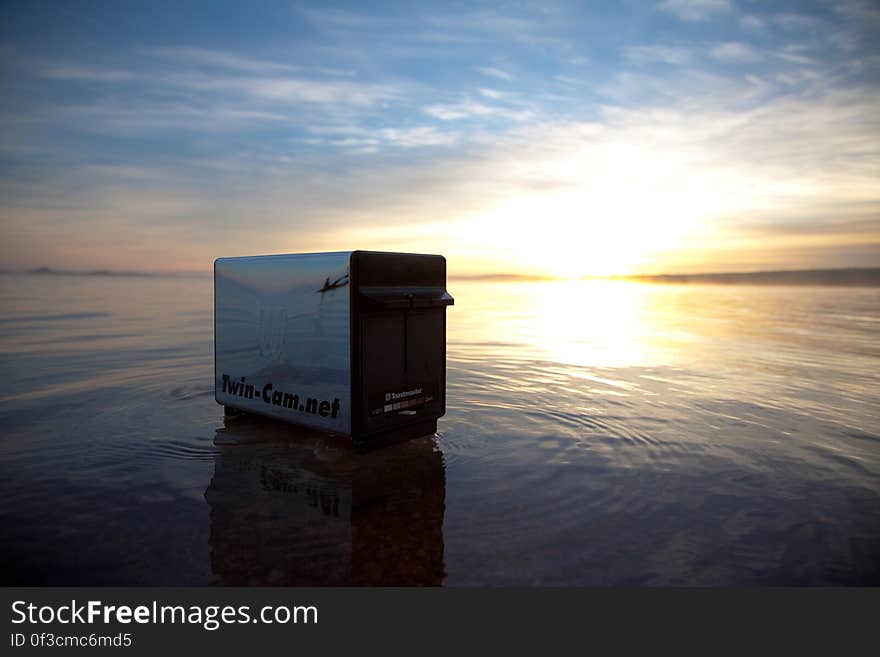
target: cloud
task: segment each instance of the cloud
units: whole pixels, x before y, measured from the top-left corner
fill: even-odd
[[[651,64],[658,63],[674,65],[681,65],[690,63],[692,60],[692,54],[689,48],[659,44],[652,44],[646,45],[633,46],[625,49],[625,56],[631,61],[638,64]]]
[[[388,128],[379,130],[378,134],[385,140],[395,145],[407,148],[427,146],[449,145],[455,143],[456,137],[448,133],[444,133],[440,131],[432,126],[420,126],[422,127],[406,128],[402,129]]]
[[[868,0],[841,0],[831,4],[832,11],[861,24],[868,24],[871,28],[876,29],[880,28],[880,9],[875,2]]]
[[[384,20],[380,17],[336,8],[323,7],[319,8],[302,6],[297,6],[295,10],[313,25],[320,29],[327,31],[334,30],[355,31],[376,30],[388,24],[388,19]]]
[[[504,80],[507,81],[512,81],[515,77],[513,75],[503,70],[493,67],[476,67],[476,70],[486,76]]]
[[[758,62],[763,58],[761,54],[752,47],[746,44],[739,42],[727,42],[713,47],[710,51],[710,56],[715,59],[726,63],[743,64]]]
[[[134,70],[112,69],[78,66],[51,66],[42,70],[43,77],[61,80],[106,83],[135,82],[152,86],[145,89],[141,86],[141,93],[160,93],[165,89],[178,93],[185,92],[215,93],[228,94],[238,99],[258,98],[295,103],[349,103],[357,105],[366,105],[393,98],[398,92],[391,86],[346,79],[310,77],[299,75],[277,75],[277,69],[269,67],[260,75],[244,75],[186,70],[154,71],[147,73]],[[268,71],[276,74],[267,76]]]
[[[207,67],[262,76],[290,73],[309,73],[327,76],[351,77],[355,75],[354,70],[300,65],[251,57],[235,53],[192,47],[143,47],[135,51],[149,57],[159,57],[179,66],[192,66]]]
[[[297,104],[304,103],[335,105],[345,104],[356,106],[366,106],[373,105],[383,100],[389,100],[397,96],[397,90],[390,86],[358,82],[322,80],[290,77],[263,77],[246,79],[191,80],[192,86],[209,91],[218,90],[242,96],[258,97],[271,101],[279,101]]]
[[[766,20],[752,14],[748,14],[740,17],[739,19],[739,23],[744,29],[755,32],[763,31],[767,26]]]
[[[518,13],[514,11],[496,11],[492,9],[484,9],[460,12],[438,13],[423,17],[425,23],[459,35],[481,35],[485,38],[496,38],[528,45],[558,46],[560,41],[548,34],[548,14],[538,6],[533,6]]]
[[[424,108],[424,111],[428,114],[443,121],[452,121],[469,118],[477,116],[489,116],[495,114],[497,110],[490,106],[481,103],[471,102],[463,102],[458,104],[448,105],[431,105]]]
[[[518,122],[527,121],[534,117],[534,112],[527,108],[515,108],[508,106],[493,105],[467,100],[458,103],[448,104],[435,104],[424,107],[423,111],[429,115],[442,121],[456,121],[468,119],[496,117],[509,121]]]
[[[815,29],[821,25],[821,21],[814,17],[792,12],[773,15],[771,20],[777,25],[788,31],[801,32]]]
[[[42,71],[42,77],[61,80],[95,82],[103,83],[126,82],[144,79],[144,75],[135,71],[109,68],[95,68],[84,66],[68,65],[46,67]]]
[[[338,147],[349,148],[352,153],[375,153],[381,148],[411,149],[424,147],[449,146],[459,142],[459,135],[448,131],[443,131],[434,126],[427,125],[407,127],[369,129],[353,125],[336,125],[338,126],[310,127],[308,132],[322,136],[317,139],[307,139],[310,144],[330,144]]]
[[[41,63],[36,66],[37,75],[46,80],[95,85],[87,100],[59,103],[57,107],[46,108],[44,120],[56,121],[77,131],[136,136],[152,132],[185,131],[192,133],[241,130],[248,132],[284,125],[291,129],[316,119],[340,118],[400,99],[405,93],[400,85],[360,80],[339,70],[298,66],[209,50],[189,48],[140,49],[140,62],[127,67],[78,64]]]
[[[673,14],[679,18],[686,21],[703,21],[714,17],[719,14],[730,10],[731,6],[729,0],[666,0],[658,5],[660,9]]]
[[[76,125],[79,132],[128,137],[141,137],[158,134],[165,134],[185,132],[191,135],[203,133],[226,134],[234,130],[246,132],[258,130],[269,125],[291,124],[294,119],[283,113],[264,111],[242,107],[225,107],[221,104],[213,105],[207,104],[200,106],[174,102],[132,103],[107,101],[84,105],[70,105],[54,112],[51,119]]]

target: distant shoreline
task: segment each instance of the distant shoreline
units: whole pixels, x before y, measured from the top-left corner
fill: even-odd
[[[613,276],[587,276],[576,280],[596,280],[668,284],[766,285],[880,287],[880,267],[874,268],[856,268],[777,270],[742,272],[712,272],[688,274],[623,275]],[[100,269],[96,270],[58,270],[46,267],[24,270],[0,270],[0,275],[74,276],[135,278],[148,277],[174,278],[205,277],[211,275],[209,271],[150,272]],[[506,273],[450,275],[449,281],[518,282],[552,281],[565,279],[543,276]]]
[[[689,274],[623,275],[613,276],[591,276],[583,277],[578,280],[603,280],[665,284],[712,284],[735,285],[802,285],[875,287],[880,286],[880,268],[842,268],[832,269],[773,270],[744,272],[712,272]],[[526,281],[559,280],[551,277],[510,274],[488,274],[484,275],[451,275],[449,280],[472,281]]]
[[[627,280],[639,282],[682,284],[701,283],[736,285],[810,285],[837,286],[880,286],[880,268],[844,268],[834,269],[781,270],[744,272],[681,274],[641,275],[607,277],[613,280]]]
[[[761,285],[810,285],[833,286],[852,286],[869,287],[880,286],[880,268],[843,268],[834,269],[781,270],[744,272],[681,274],[641,275],[607,277],[613,280],[623,280],[667,284],[688,284]]]
[[[36,268],[23,270],[0,270],[1,275],[20,275],[24,274],[46,276],[79,276],[100,277],[145,278],[166,277],[197,277],[208,276],[212,272],[194,271],[147,272],[139,271],[115,270],[98,269],[94,270],[58,270],[45,266]]]

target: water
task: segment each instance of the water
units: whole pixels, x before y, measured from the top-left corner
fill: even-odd
[[[0,512],[2,584],[266,584],[627,585],[880,584],[880,292],[875,288],[684,286],[605,282],[449,283],[457,304],[448,311],[448,410],[436,435],[360,456],[338,440],[258,419],[224,420],[212,397],[212,279],[5,275],[0,278]]]

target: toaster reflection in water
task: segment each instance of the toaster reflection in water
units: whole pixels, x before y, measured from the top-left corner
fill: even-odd
[[[444,583],[443,521],[445,504],[445,473],[442,455],[433,434],[395,445],[374,453],[357,454],[351,446],[316,433],[251,416],[227,419],[224,428],[217,430],[214,475],[205,495],[210,508],[210,535],[212,570],[221,585],[437,585]]]

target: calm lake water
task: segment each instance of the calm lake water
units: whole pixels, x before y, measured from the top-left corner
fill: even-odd
[[[456,305],[448,311],[448,409],[436,435],[358,456],[343,441],[256,419],[227,420],[213,398],[212,279],[4,275],[0,277],[0,584],[282,584],[631,585],[880,584],[880,292],[877,288],[689,286],[604,282],[493,283],[449,281]]]

